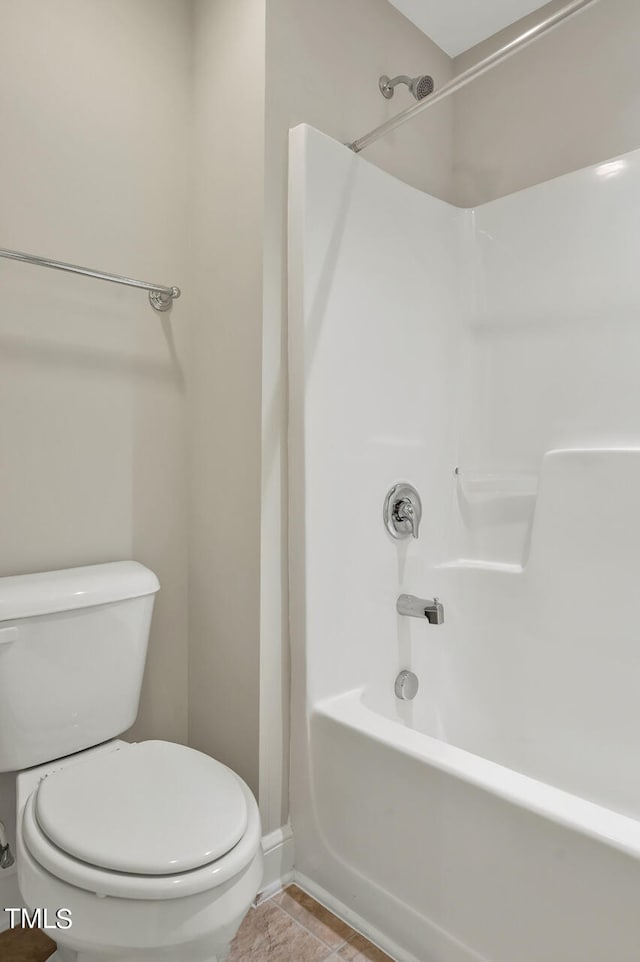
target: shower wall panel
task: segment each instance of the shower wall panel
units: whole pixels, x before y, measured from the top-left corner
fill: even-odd
[[[408,188],[318,132],[302,127],[292,131],[290,212],[291,528],[291,613],[293,668],[292,808],[297,870],[306,885],[338,908],[401,962],[600,962],[635,962],[640,934],[635,907],[640,880],[640,792],[635,772],[638,750],[638,653],[634,609],[638,578],[640,451],[640,284],[638,280],[640,151],[466,212]],[[382,523],[382,502],[391,483],[410,480],[423,496],[424,518],[418,541],[393,542]],[[446,623],[438,626],[396,615],[395,601],[401,592],[442,599]],[[393,678],[404,667],[416,672],[421,684],[414,702],[394,698]]]
[[[308,678],[317,697],[333,691],[338,658],[342,685],[354,684],[372,667],[372,681],[384,663],[386,673],[393,672],[395,654],[387,639],[396,635],[395,590],[401,576],[424,588],[427,568],[442,559],[446,534],[445,513],[432,508],[448,503],[454,454],[462,307],[457,279],[464,254],[462,212],[400,182],[314,130],[303,125],[293,131],[291,160],[296,183],[308,185],[292,197],[291,311],[305,322],[291,324],[291,365],[292,471],[294,476],[293,533],[296,560],[292,574],[296,597],[306,593],[306,652],[313,661]],[[382,526],[382,507],[387,490],[398,480],[409,480],[419,489],[425,505],[420,541],[402,544],[400,554],[389,550]],[[299,562],[307,566],[303,586]]]
[[[492,202],[473,211],[475,243],[473,274],[466,280],[473,300],[468,327],[470,389],[460,431],[460,502],[465,534],[452,545],[452,554],[519,564],[525,560],[543,454],[557,448],[640,446],[640,381],[637,374],[640,355],[640,289],[637,270],[639,241],[635,199],[640,193],[640,152],[635,152]]]

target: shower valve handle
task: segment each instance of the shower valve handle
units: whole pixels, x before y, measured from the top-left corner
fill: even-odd
[[[422,506],[418,491],[410,484],[402,482],[394,485],[388,492],[384,502],[383,515],[386,528],[395,540],[400,540],[412,537],[417,539],[422,515]]]

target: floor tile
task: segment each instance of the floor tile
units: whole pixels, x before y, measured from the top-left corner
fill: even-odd
[[[55,952],[55,943],[39,930],[13,929],[0,934],[0,961],[5,962],[44,962]]]
[[[337,960],[347,960],[347,962],[394,962],[389,956],[362,936],[358,934],[344,946],[337,951],[336,956]]]
[[[329,948],[296,922],[272,900],[249,911],[233,943],[228,962],[323,962],[330,953]]]
[[[353,929],[297,886],[291,885],[275,899],[277,904],[319,939],[331,948],[337,948],[356,934]]]

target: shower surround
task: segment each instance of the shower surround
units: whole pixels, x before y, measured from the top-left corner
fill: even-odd
[[[403,962],[638,962],[640,882],[640,650],[634,609],[640,566],[640,380],[639,151],[470,210],[461,210],[408,187],[305,125],[292,131],[290,188],[291,561],[293,672],[292,813],[298,874],[303,884]],[[400,480],[416,485],[424,511],[419,540],[395,542],[383,527],[382,507],[387,489]],[[441,598],[447,618],[439,627],[397,615],[395,604],[400,593]],[[421,686],[414,702],[394,698],[394,678],[405,667],[418,674]]]

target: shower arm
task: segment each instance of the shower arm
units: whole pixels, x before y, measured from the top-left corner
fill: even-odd
[[[388,90],[393,91],[398,84],[404,84],[409,88],[412,82],[412,78],[406,75],[399,75],[392,78],[385,77],[380,79],[380,89],[384,96],[389,97],[390,95],[385,93],[385,88]]]
[[[348,145],[354,152],[358,153],[389,133],[467,85],[539,38],[567,19],[597,2],[599,0],[574,0],[548,17],[479,62],[463,72],[428,97],[402,111],[364,136]]]
[[[408,86],[412,83],[412,78],[406,75],[398,75],[388,81],[388,86],[393,88],[401,83]]]

